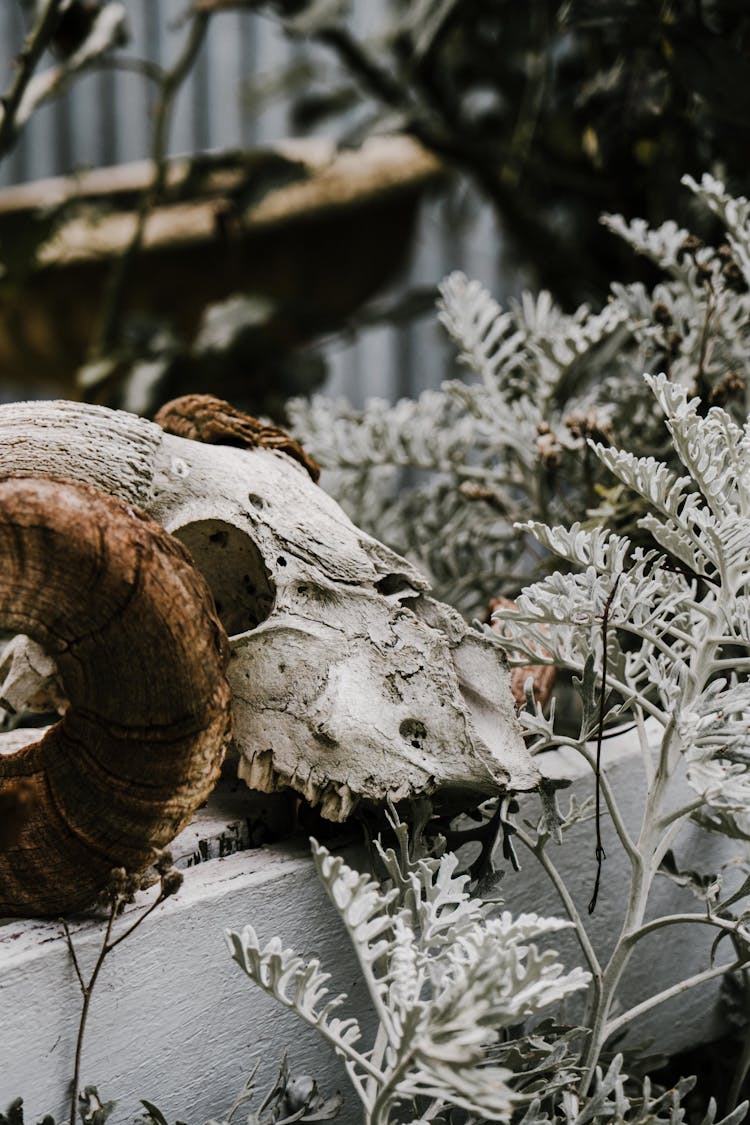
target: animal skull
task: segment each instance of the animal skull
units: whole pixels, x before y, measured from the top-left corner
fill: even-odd
[[[36,403],[0,406],[0,473],[47,472],[87,483],[142,508],[187,547],[211,589],[232,649],[228,669],[239,774],[251,787],[268,792],[288,786],[302,794],[331,820],[343,820],[361,799],[403,798],[440,789],[461,788],[486,793],[534,787],[538,777],[520,737],[504,658],[485,635],[467,626],[456,612],[429,597],[426,579],[407,561],[359,530],[295,460],[273,450],[210,445],[169,434],[153,423],[122,412],[70,402]],[[36,689],[11,671],[0,695],[17,707]]]

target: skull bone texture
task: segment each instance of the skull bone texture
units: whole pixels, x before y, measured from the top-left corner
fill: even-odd
[[[89,405],[61,401],[0,406],[0,475],[48,474],[90,486],[140,509],[183,543],[213,593],[217,612],[229,639],[228,678],[239,775],[254,789],[269,792],[286,787],[298,791],[332,821],[344,820],[361,800],[401,799],[448,788],[487,794],[532,788],[538,780],[516,721],[507,664],[489,637],[467,625],[453,609],[429,597],[427,580],[407,561],[358,528],[312,478],[300,447],[240,448],[230,428],[214,430],[206,441],[178,435],[195,431],[167,417],[166,428],[127,413]],[[16,710],[41,690],[28,667],[42,668],[49,679],[55,671],[33,645],[0,668],[6,675],[0,693]],[[174,613],[190,612],[174,602]]]

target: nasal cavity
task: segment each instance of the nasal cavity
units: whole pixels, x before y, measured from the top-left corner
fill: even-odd
[[[275,597],[275,588],[258,548],[250,536],[231,524],[218,520],[205,520],[189,523],[173,533],[190,552],[197,568],[206,580],[213,594],[219,616],[227,634],[231,636],[253,629],[270,615]]]

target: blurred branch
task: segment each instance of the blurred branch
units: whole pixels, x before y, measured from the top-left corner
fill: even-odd
[[[193,9],[196,13],[211,14],[221,11],[244,8],[250,10],[263,8],[266,4],[266,0],[194,0]]]
[[[137,74],[157,84],[163,83],[165,76],[165,71],[160,65],[145,58],[130,57],[119,55],[120,56],[103,57],[98,63],[99,68],[107,70],[115,70]]]
[[[532,148],[533,140],[543,103],[549,58],[548,53],[549,32],[545,9],[541,5],[530,10],[530,23],[534,44],[527,54],[527,75],[518,115],[509,144],[507,157],[500,173],[501,180],[511,188],[517,187]]]
[[[12,146],[20,131],[38,107],[63,91],[74,76],[97,62],[106,52],[122,43],[125,38],[126,13],[124,5],[119,2],[107,3],[98,13],[85,39],[65,60],[35,76],[34,69],[47,46],[53,42],[63,8],[62,0],[49,0],[28,39],[20,57],[18,74],[10,94],[5,101],[5,110],[0,126],[0,154]]]
[[[339,60],[349,72],[363,84],[368,91],[391,108],[404,111],[410,104],[403,85],[393,77],[388,69],[380,65],[361,43],[357,41],[343,25],[323,27],[313,35],[321,43],[335,52]]]
[[[12,148],[20,131],[20,125],[17,118],[27,88],[32,79],[37,65],[52,38],[64,0],[48,0],[40,11],[36,24],[27,37],[17,60],[18,69],[10,88],[0,101],[0,157]]]
[[[522,180],[540,176],[532,161],[549,79],[550,13],[545,5],[532,6],[528,16],[528,43],[525,54],[525,80],[515,124],[503,140],[502,134],[493,134],[492,142],[484,135],[467,130],[456,95],[435,78],[443,63],[444,43],[460,6],[449,3],[439,7],[432,28],[414,23],[414,13],[392,33],[395,50],[381,55],[374,54],[336,14],[336,4],[319,4],[316,18],[298,24],[299,17],[286,18],[277,10],[280,21],[290,37],[302,37],[327,48],[348,77],[380,107],[399,120],[398,128],[441,160],[472,180],[493,208],[505,228],[513,232],[514,241],[534,260],[538,247],[544,261],[544,283],[557,292],[565,294],[571,285],[566,239],[548,223],[541,235],[537,200],[522,189]],[[265,0],[193,0],[193,11],[214,13],[227,10],[262,11],[282,7]],[[556,33],[560,31],[559,12],[553,22]]]
[[[132,236],[124,251],[113,267],[105,295],[101,320],[92,350],[94,359],[99,358],[111,348],[116,338],[122,311],[122,299],[132,266],[142,246],[147,220],[163,191],[167,170],[169,133],[175,100],[183,83],[189,75],[205,36],[210,19],[209,13],[194,13],[190,18],[190,24],[183,47],[171,69],[163,72],[158,80],[159,90],[155,107],[151,145],[152,179],[141,195]]]
[[[334,52],[342,65],[373,98],[404,116],[403,129],[433,154],[462,171],[475,182],[501,218],[507,220],[519,239],[529,242],[538,236],[538,221],[535,212],[529,213],[522,194],[517,188],[521,166],[527,157],[544,90],[545,65],[543,60],[530,78],[516,130],[506,154],[506,164],[500,169],[496,153],[467,136],[452,107],[443,99],[435,96],[431,86],[426,89],[426,104],[420,105],[409,96],[409,86],[376,60],[342,25],[324,27],[312,34],[313,38]],[[545,238],[548,260],[548,279],[564,285],[568,272],[566,259],[552,231],[545,231]],[[207,4],[214,0],[198,0]]]

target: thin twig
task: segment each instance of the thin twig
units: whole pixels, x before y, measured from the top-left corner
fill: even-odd
[[[86,988],[70,932],[67,922],[63,919],[62,922],[68,947],[80,987],[83,994],[85,997]]]
[[[104,937],[95,966],[87,984],[83,986],[83,1003],[80,1017],[76,1044],[74,1070],[71,1095],[70,1125],[76,1125],[76,1115],[83,1044],[88,1014],[93,990],[108,952],[109,940],[117,912],[119,899],[113,898],[111,905]],[[72,953],[73,947],[69,932],[66,925],[66,936]]]
[[[709,925],[724,931],[728,934],[736,934],[738,924],[734,921],[722,918],[714,913],[678,913],[662,916],[644,924],[629,934],[623,939],[628,945],[633,946],[644,937],[658,929],[667,926],[688,924]]]
[[[599,786],[617,835],[632,865],[637,864],[640,860],[640,853],[621,815],[614,792],[605,775],[599,771]],[[581,755],[593,771],[596,771],[596,760],[591,754],[586,744],[572,739],[563,741],[559,737],[553,745],[569,745]],[[611,736],[603,733],[597,741],[597,749],[608,738],[621,736],[625,731],[620,730],[612,732]],[[626,730],[633,730],[632,726]]]
[[[166,72],[162,66],[147,59],[121,55],[103,56],[93,65],[97,69],[111,71],[119,71],[137,74],[159,85],[165,81]]]
[[[348,70],[357,77],[374,96],[393,109],[403,109],[405,101],[403,87],[392,75],[391,71],[377,62],[375,58],[350,33],[342,24],[322,28],[315,33],[315,38],[321,43],[332,50]]]
[[[607,632],[610,609],[622,574],[618,574],[605,603],[602,618],[602,678],[596,752],[595,775],[596,782],[595,791],[595,809],[596,841],[595,854],[597,866],[593,891],[588,906],[588,911],[591,915],[595,910],[599,892],[603,860],[607,857],[602,844],[601,829],[601,753],[604,725],[606,701],[607,659]]]
[[[311,38],[331,50],[348,73],[377,101],[405,116],[403,130],[436,156],[459,169],[474,181],[520,242],[526,241],[530,246],[538,232],[538,217],[529,210],[521,194],[501,177],[499,167],[501,159],[509,159],[509,148],[499,154],[483,140],[468,135],[450,100],[441,98],[434,86],[429,87],[427,104],[419,104],[415,98],[409,96],[407,84],[394,80],[391,70],[381,64],[355,40],[346,28],[336,24],[311,33]],[[548,227],[545,231],[545,267],[551,280],[564,290],[565,283],[558,265],[566,259],[557,246],[559,239]],[[220,0],[202,0],[202,4],[212,11],[227,5]]]
[[[14,80],[9,90],[0,100],[2,115],[0,119],[0,157],[11,149],[17,138],[18,132],[16,117],[25,92],[34,74],[36,67],[48,45],[56,28],[64,0],[48,0],[43,8],[35,26],[25,40],[24,45],[17,59],[18,69]]]
[[[179,889],[183,877],[173,868],[171,853],[163,852],[154,865],[160,877],[160,889],[155,901],[145,910],[116,938],[112,938],[114,923],[127,903],[132,902],[136,891],[143,888],[142,875],[127,875],[124,870],[112,872],[112,881],[107,891],[109,908],[105,931],[94,967],[88,981],[84,979],[68,925],[63,919],[62,924],[73,964],[83,997],[76,1044],[71,1096],[70,1125],[75,1125],[80,1078],[83,1045],[92,995],[106,957],[150,916],[156,908]]]
[[[626,1011],[607,1023],[605,1040],[611,1037],[614,1033],[651,1009],[691,989],[718,977],[736,971],[742,966],[742,962],[734,962],[712,967],[696,974],[650,997],[641,1003]]]

